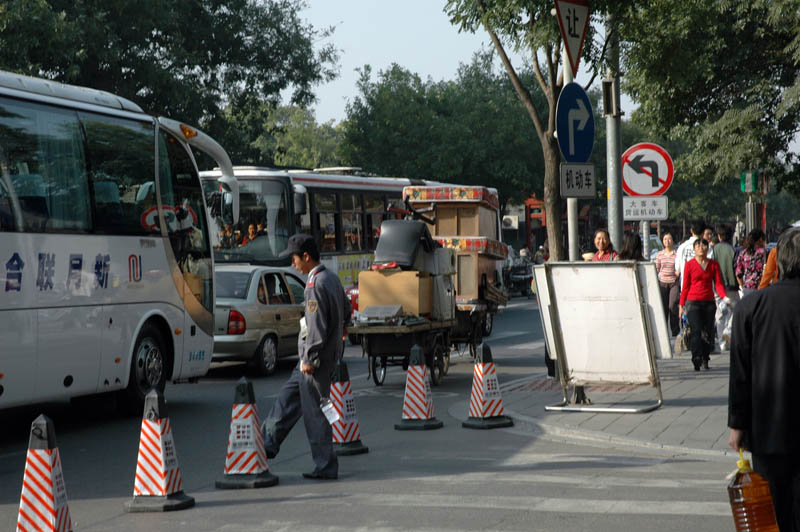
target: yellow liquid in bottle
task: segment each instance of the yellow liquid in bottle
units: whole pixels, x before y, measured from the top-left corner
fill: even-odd
[[[757,473],[752,471],[746,472],[739,471],[730,483],[728,489],[734,521],[737,532],[779,532],[777,524],[768,482]]]

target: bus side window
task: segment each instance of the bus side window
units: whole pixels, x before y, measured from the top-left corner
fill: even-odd
[[[94,193],[95,228],[98,233],[128,235],[151,235],[159,232],[157,223],[142,222],[146,214],[143,203],[138,200],[139,193],[153,178],[154,156],[152,123],[104,116],[83,112],[79,114],[86,132],[90,178]],[[154,212],[148,220],[158,221]]]
[[[3,174],[3,191],[0,195],[0,214],[3,230],[18,230],[34,232],[88,231],[90,227],[89,197],[82,137],[76,113],[56,108],[4,99],[0,99],[0,147],[0,164]],[[16,216],[15,209],[20,211],[22,227],[17,227]]]

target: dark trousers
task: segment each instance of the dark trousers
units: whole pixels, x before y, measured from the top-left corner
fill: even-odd
[[[307,436],[311,449],[312,457],[315,464],[315,472],[328,476],[338,476],[338,461],[333,448],[332,429],[320,407],[320,394],[311,377],[303,373],[296,367],[291,376],[281,389],[264,424],[265,446],[268,456],[276,456],[282,443],[299,419],[303,418]],[[330,386],[330,377],[315,374],[320,390],[328,390]]]
[[[677,336],[680,331],[679,306],[680,292],[677,281],[670,283],[665,283],[659,282],[662,303],[666,318],[670,328],[672,336]]]
[[[755,470],[768,480],[775,510],[778,525],[780,532],[800,532],[800,458],[796,455],[770,455],[760,454],[753,456],[753,465]]]
[[[692,355],[692,360],[696,365],[709,360],[709,355],[713,349],[715,332],[715,320],[716,304],[712,299],[711,301],[687,301],[686,308],[687,317],[691,331],[690,336],[690,348]]]

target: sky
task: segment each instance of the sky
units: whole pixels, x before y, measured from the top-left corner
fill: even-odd
[[[406,0],[400,1],[378,0],[309,0],[307,9],[301,11],[300,16],[316,28],[337,26],[333,36],[323,43],[333,43],[340,52],[340,75],[337,80],[316,87],[317,102],[315,108],[317,121],[321,123],[331,120],[338,122],[344,119],[346,101],[357,95],[356,82],[359,74],[354,70],[368,64],[372,66],[374,80],[379,70],[385,70],[394,62],[426,79],[430,76],[434,81],[454,79],[460,63],[468,63],[476,51],[492,43],[485,31],[475,34],[461,33],[452,25],[443,10],[445,4],[444,0]],[[513,64],[521,66],[521,59],[517,57]]]

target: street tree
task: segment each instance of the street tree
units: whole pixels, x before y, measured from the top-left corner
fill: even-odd
[[[520,202],[534,190],[541,190],[544,167],[540,153],[536,148],[538,141],[535,130],[527,118],[511,83],[496,67],[492,50],[485,50],[475,54],[470,63],[460,65],[455,80],[425,80],[396,64],[379,73],[374,81],[370,66],[362,68],[357,95],[348,104],[341,152],[345,162],[377,174],[429,179],[462,184],[490,185],[498,189],[503,207],[509,200]],[[544,98],[538,98],[535,103],[541,108],[547,107]],[[533,77],[531,73],[522,73],[527,80]]]
[[[313,86],[336,77],[337,50],[331,44],[315,48],[315,43],[330,36],[333,29],[319,30],[301,20],[299,14],[306,4],[303,0],[196,0],[189,2],[176,2],[168,0],[8,0],[0,4],[0,68],[26,74],[109,91],[137,102],[149,113],[170,116],[200,125],[234,154],[253,157],[258,153],[251,144],[271,108],[280,103],[282,91],[291,93],[292,104],[307,105],[314,101]]]
[[[295,106],[282,106],[274,110],[269,119],[270,130],[274,132],[272,136],[273,144],[270,151],[274,152],[274,160],[277,165],[310,168],[341,166],[342,163],[338,151],[343,138],[342,126],[336,126],[333,120],[319,125],[312,110]]]
[[[559,168],[560,158],[557,140],[554,135],[556,105],[563,83],[563,69],[559,70],[559,64],[569,63],[562,56],[562,41],[557,19],[550,13],[554,6],[552,0],[448,0],[445,9],[452,23],[462,31],[474,32],[486,30],[523,105],[536,130],[544,161],[544,196],[551,256],[555,260],[565,259],[561,221],[564,210],[559,187]],[[594,69],[598,66],[603,47],[595,38],[594,26],[590,23],[583,50],[583,63]],[[535,83],[526,83],[519,74],[519,67],[512,64],[508,50],[528,54],[535,77]],[[543,95],[547,104],[544,110],[536,106],[534,96],[537,92]],[[594,13],[602,13],[605,9],[605,2],[592,2]]]
[[[752,0],[748,2],[705,0],[686,2],[675,0],[644,0],[631,5],[621,20],[622,57],[625,73],[622,87],[639,105],[633,119],[655,133],[685,142],[689,148],[685,155],[676,159],[676,175],[704,183],[726,183],[742,171],[763,169],[777,186],[800,195],[800,160],[791,143],[800,128],[800,11],[795,0]]]

